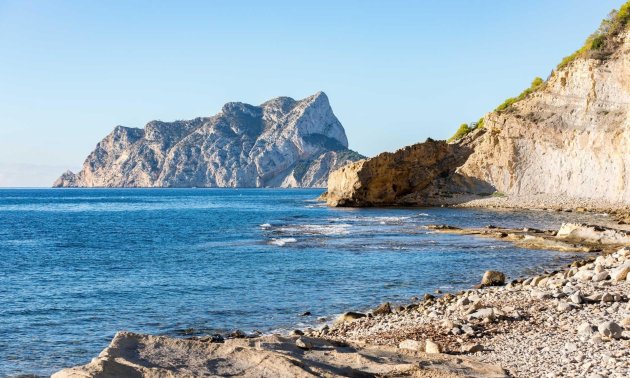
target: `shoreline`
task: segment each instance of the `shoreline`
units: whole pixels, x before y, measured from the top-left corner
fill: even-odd
[[[143,371],[145,362],[149,360],[154,368],[183,375],[188,370],[172,370],[172,361],[155,350],[160,345],[170,345],[175,350],[206,350],[204,366],[225,358],[236,348],[252,349],[247,356],[240,356],[226,364],[239,371],[252,375],[261,375],[248,363],[265,355],[270,359],[287,358],[302,367],[298,370],[274,371],[294,376],[309,376],[314,371],[336,375],[345,366],[357,373],[392,375],[402,369],[396,361],[404,360],[406,375],[418,374],[418,368],[439,361],[440,369],[426,372],[433,376],[510,376],[514,377],[584,375],[619,377],[630,375],[630,304],[628,300],[630,292],[630,247],[604,249],[597,258],[576,261],[563,270],[511,282],[506,285],[477,288],[439,296],[425,295],[425,299],[393,308],[388,302],[365,314],[350,312],[344,314],[333,324],[325,323],[318,329],[293,330],[289,335],[269,335],[220,339],[212,337],[183,339],[123,333],[119,333],[108,347],[88,365],[63,370],[53,376],[60,378],[93,375],[113,364]],[[360,360],[379,359],[382,363],[354,366],[351,361],[337,359],[339,352]],[[121,342],[136,355],[151,352],[140,360],[120,352]],[[186,362],[186,369],[202,369],[196,360]],[[492,229],[490,237],[495,237],[500,230]],[[620,280],[620,269],[626,269],[625,276]],[[607,321],[613,321],[613,325],[600,326]]]

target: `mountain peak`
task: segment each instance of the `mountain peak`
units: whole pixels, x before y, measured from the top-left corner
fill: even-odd
[[[64,173],[53,186],[105,187],[324,187],[330,171],[362,157],[347,149],[348,143],[343,127],[332,111],[326,95],[321,91],[306,98],[298,101],[288,97],[277,97],[257,106],[239,102],[227,102],[218,114],[212,117],[173,122],[151,121],[141,130],[118,125],[87,158],[81,171],[76,174]]]

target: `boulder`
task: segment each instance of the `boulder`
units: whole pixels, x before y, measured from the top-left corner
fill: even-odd
[[[492,308],[482,308],[473,313],[469,315],[469,318],[480,319],[486,319],[493,320],[494,318],[494,312]]]
[[[500,286],[505,284],[505,276],[502,272],[489,270],[485,272],[482,278],[481,285],[484,286]]]
[[[609,275],[608,271],[604,270],[602,272],[596,273],[592,276],[591,281],[596,282],[598,282],[603,281],[607,279]]]
[[[425,352],[431,354],[442,353],[442,351],[441,346],[437,343],[427,339],[425,345]]]
[[[343,314],[336,320],[336,323],[340,323],[351,322],[358,319],[366,317],[366,314],[355,312],[350,311]]]
[[[306,350],[309,350],[313,348],[313,344],[308,340],[300,337],[300,338],[297,339],[295,343],[298,348]]]
[[[399,343],[398,348],[403,349],[422,352],[424,351],[424,343],[423,343],[419,341],[408,339],[406,339]]]
[[[618,268],[611,272],[611,279],[615,281],[625,281],[630,271],[630,264],[626,264]]]
[[[372,311],[373,315],[384,315],[392,313],[391,307],[389,302],[385,302]]]
[[[621,326],[616,323],[612,321],[605,321],[607,322],[600,323],[597,327],[600,334],[606,337],[618,339],[622,336],[622,330]]]
[[[595,274],[592,270],[580,270],[573,276],[575,279],[583,281],[590,281]]]

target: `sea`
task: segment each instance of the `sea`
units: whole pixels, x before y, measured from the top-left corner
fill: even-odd
[[[178,337],[186,337],[228,333],[238,329],[247,333],[283,333],[297,328],[321,326],[322,318],[329,322],[345,310],[364,311],[383,302],[408,303],[410,298],[439,290],[446,292],[466,289],[478,283],[485,269],[503,270],[511,279],[559,267],[576,258],[576,254],[518,248],[509,242],[470,236],[439,234],[426,229],[429,224],[446,224],[463,227],[503,226],[553,229],[568,221],[588,222],[599,216],[568,213],[441,208],[329,208],[315,200],[323,190],[301,189],[4,189],[0,191],[0,376],[47,376],[61,368],[87,363],[106,347],[116,332],[122,330]]]

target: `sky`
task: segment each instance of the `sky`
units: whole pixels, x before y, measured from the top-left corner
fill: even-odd
[[[117,125],[142,127],[150,120],[172,121],[216,114],[225,102],[236,101],[259,104],[278,95],[300,99],[321,90],[327,94],[334,112],[346,129],[351,148],[369,157],[427,139],[447,139],[461,123],[475,121],[506,99],[521,92],[537,76],[545,78],[563,57],[577,50],[611,9],[620,7],[622,0],[568,0],[492,1],[488,0],[428,1],[326,1],[137,1],[61,1],[0,0],[0,187],[47,187],[66,169],[78,171],[89,152]]]

